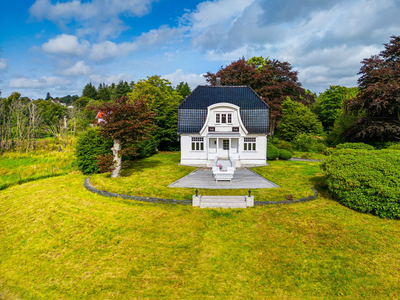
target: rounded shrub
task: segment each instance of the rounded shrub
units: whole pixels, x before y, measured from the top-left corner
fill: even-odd
[[[336,147],[337,150],[344,149],[355,149],[355,150],[359,149],[370,150],[374,150],[374,147],[370,145],[360,142],[358,143],[348,143],[338,144]]]
[[[97,158],[100,156],[104,156],[108,155],[112,153],[111,148],[113,146],[113,142],[111,139],[103,137],[99,135],[97,129],[91,128],[85,132],[79,135],[77,141],[75,154],[77,158],[77,165],[79,170],[84,174],[93,174],[99,172],[99,168],[97,164]]]
[[[332,154],[334,150],[334,148],[328,147],[323,151],[323,154],[327,156],[328,156]]]
[[[324,143],[320,142],[316,142],[312,145],[311,150],[319,153],[323,153],[324,151],[327,147]]]
[[[364,150],[345,149],[335,151],[323,161],[322,168],[327,177],[326,186],[335,199],[342,204],[350,208],[360,212],[376,215],[383,218],[394,219],[400,219],[400,175],[400,153],[395,150]]]
[[[289,151],[284,149],[280,149],[279,152],[279,159],[284,160],[288,160],[292,157],[292,153]]]
[[[396,143],[398,144],[393,144],[388,147],[387,149],[390,150],[400,150],[400,143]]]
[[[271,143],[267,143],[267,160],[274,160],[278,158],[279,156],[279,151],[277,147],[276,147]]]

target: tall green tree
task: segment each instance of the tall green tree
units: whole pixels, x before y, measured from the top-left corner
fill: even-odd
[[[315,112],[322,123],[326,131],[331,131],[333,128],[335,120],[342,114],[344,102],[356,96],[358,92],[358,88],[356,87],[349,88],[341,86],[331,86],[319,95],[315,103],[311,109]]]
[[[288,96],[282,104],[282,117],[280,122],[277,128],[279,132],[279,137],[287,141],[291,141],[295,139],[298,135],[302,133],[318,135],[323,135],[323,127],[321,123],[315,114],[307,107],[303,104],[296,102],[292,101]]]
[[[177,85],[176,90],[183,98],[184,100],[191,92],[191,90],[187,82],[181,82]]]
[[[95,87],[95,86],[92,85],[92,83],[86,84],[82,92],[82,97],[87,97],[96,100],[97,98],[97,91]]]
[[[356,98],[348,101],[346,107],[349,112],[356,115],[362,114],[355,126],[344,133],[345,138],[349,141],[362,141],[372,143],[377,141],[381,142],[396,141],[400,141],[400,40],[400,36],[391,36],[390,43],[384,44],[385,50],[381,51],[379,55],[374,55],[369,58],[363,60],[361,69],[359,73],[361,76],[358,81],[358,85],[360,92]]]
[[[309,105],[315,102],[314,96],[308,93],[302,88],[297,76],[298,72],[292,70],[291,65],[287,62],[281,62],[278,60],[260,57],[254,57],[246,61],[244,57],[234,62],[224,68],[222,68],[216,73],[207,72],[205,76],[207,82],[215,86],[217,76],[220,77],[222,85],[248,85],[260,95],[268,104],[270,108],[270,126],[271,134],[273,134],[276,125],[279,121],[282,115],[282,102],[288,97],[298,102]]]
[[[97,96],[98,100],[102,101],[103,102],[107,102],[111,100],[111,91],[109,87],[105,84],[103,83],[102,85],[100,82],[97,92]]]
[[[141,80],[136,83],[134,90],[129,94],[132,99],[143,97],[147,99],[150,110],[155,113],[154,121],[157,128],[153,135],[155,140],[158,144],[158,149],[163,151],[178,150],[179,146],[177,131],[177,124],[178,106],[182,99],[181,95],[173,89],[171,84],[168,80],[164,79],[157,75],[146,78],[148,80]]]
[[[111,94],[114,99],[123,97],[128,95],[132,90],[131,86],[127,83],[129,82],[123,81],[121,80],[113,89]]]

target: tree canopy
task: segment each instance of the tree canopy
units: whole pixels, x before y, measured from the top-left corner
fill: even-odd
[[[295,101],[305,104],[311,104],[315,101],[313,95],[305,92],[297,78],[298,72],[293,71],[291,65],[287,62],[281,62],[278,60],[261,57],[254,57],[246,61],[244,57],[221,69],[216,73],[207,72],[205,76],[207,82],[213,85],[216,85],[216,78],[220,76],[222,85],[248,85],[254,90],[267,102],[270,107],[271,128],[272,132],[275,126],[282,116],[282,103],[288,96]]]
[[[353,114],[364,115],[358,119],[355,126],[343,133],[348,141],[362,141],[371,142],[378,141],[382,142],[393,141],[398,141],[400,138],[400,36],[391,36],[390,43],[384,44],[385,50],[381,51],[379,55],[374,55],[369,58],[363,60],[361,69],[359,73],[361,76],[358,81],[360,92],[356,98],[346,102],[346,109]]]
[[[95,86],[92,85],[92,83],[86,84],[82,92],[82,97],[87,97],[93,99],[97,99],[97,91],[95,87]]]
[[[150,110],[155,114],[154,121],[157,129],[154,133],[154,137],[157,142],[159,150],[167,151],[179,149],[179,145],[177,131],[177,114],[178,116],[177,108],[182,99],[182,96],[172,88],[171,84],[168,80],[164,79],[157,75],[146,78],[148,80],[141,80],[135,84],[135,87],[129,95],[132,99],[143,97],[147,100]]]
[[[309,108],[302,104],[297,102],[292,101],[288,96],[282,104],[282,110],[283,114],[280,123],[278,124],[279,136],[280,137],[287,141],[291,141],[295,139],[298,134],[303,133],[310,134],[319,135],[323,134],[323,128],[321,123],[316,116]]]

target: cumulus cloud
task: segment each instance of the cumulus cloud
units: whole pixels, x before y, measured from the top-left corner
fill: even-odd
[[[82,2],[81,0],[74,0],[63,2],[58,2],[54,4],[49,0],[36,0],[29,10],[31,16],[37,19],[41,20],[45,19],[53,22],[57,24],[62,28],[67,24],[75,23],[77,28],[77,34],[97,34],[104,39],[108,37],[116,37],[127,27],[121,19],[121,15],[133,17],[139,17],[148,14],[151,10],[151,5],[155,0],[95,0]]]
[[[65,34],[61,34],[50,40],[42,45],[43,52],[54,54],[60,54],[78,56],[82,56],[86,54],[88,50],[90,45],[88,41],[84,40],[80,42],[76,36],[72,35]]]
[[[121,55],[126,55],[131,52],[137,49],[138,47],[136,43],[130,43],[126,42],[118,44],[115,43],[110,41],[107,41],[99,43],[93,44],[91,48],[89,57],[94,60],[101,60],[114,57]]]
[[[121,81],[121,80],[126,81],[132,81],[129,79],[131,76],[125,73],[120,73],[118,74],[106,74],[100,75],[98,74],[94,75],[90,75],[89,77],[93,83],[98,84],[103,83],[108,84],[117,83]]]
[[[5,58],[1,58],[0,61],[0,70],[4,70],[8,68],[8,63],[9,59]]]
[[[31,78],[27,78],[23,77],[11,79],[9,85],[7,85],[11,88],[23,88],[21,89],[28,88],[35,89],[42,88],[46,88],[58,86],[63,86],[69,84],[69,81],[59,77],[51,76],[49,77],[42,77],[38,79]]]
[[[72,66],[61,72],[62,75],[69,76],[78,76],[87,75],[91,74],[92,70],[93,69],[89,66],[85,65],[84,61],[78,61]]]
[[[176,71],[170,74],[167,74],[163,76],[162,77],[170,81],[173,85],[177,86],[180,82],[187,82],[189,86],[193,89],[199,85],[205,85],[206,81],[203,75],[205,74],[186,73],[181,69],[177,69]]]

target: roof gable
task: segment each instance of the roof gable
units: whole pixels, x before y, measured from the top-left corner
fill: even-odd
[[[207,116],[207,108],[211,105],[219,103],[230,103],[240,107],[240,115],[245,126],[249,133],[268,133],[269,105],[248,86],[199,86],[178,106],[178,133],[198,133],[203,126]]]

